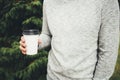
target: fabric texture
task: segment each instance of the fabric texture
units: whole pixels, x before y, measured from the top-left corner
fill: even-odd
[[[118,0],[44,0],[43,9],[43,24],[42,31],[39,38],[40,38],[42,42],[39,46],[39,49],[42,49],[48,47],[46,46],[51,46],[51,48],[49,52],[47,68],[47,80],[109,80],[109,79],[112,75],[113,74],[117,58],[118,53],[119,41],[119,9]]]

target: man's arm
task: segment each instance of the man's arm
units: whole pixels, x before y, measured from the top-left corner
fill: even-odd
[[[51,35],[48,25],[46,13],[45,4],[43,2],[43,22],[41,34],[40,33],[39,39],[41,40],[41,44],[39,44],[39,49],[42,49],[50,45],[51,41]]]
[[[116,62],[118,53],[119,41],[119,9],[118,0],[104,0],[103,4],[105,4],[102,7],[102,14],[101,25],[99,33],[98,46],[98,62],[97,62],[95,71],[93,80],[109,80],[109,79],[112,75],[113,74]]]

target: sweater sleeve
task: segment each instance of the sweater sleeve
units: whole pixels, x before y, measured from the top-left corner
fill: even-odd
[[[103,4],[104,2],[104,4],[102,8],[102,13],[101,24],[99,33],[98,42],[98,62],[97,62],[94,75],[93,80],[109,80],[112,75],[114,71],[117,58],[118,54],[119,42],[119,9],[118,0],[104,0]]]
[[[41,40],[41,44],[39,44],[39,50],[44,48],[50,46],[51,40],[51,35],[48,25],[47,18],[46,14],[45,3],[43,3],[43,22],[41,34],[40,33],[39,39]]]

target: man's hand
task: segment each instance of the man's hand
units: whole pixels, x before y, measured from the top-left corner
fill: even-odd
[[[19,47],[21,51],[23,54],[26,54],[26,50],[27,52],[26,47],[28,46],[26,46],[24,37],[22,35],[20,42],[19,41],[20,45]],[[39,44],[41,44],[41,40],[39,38],[38,43]]]

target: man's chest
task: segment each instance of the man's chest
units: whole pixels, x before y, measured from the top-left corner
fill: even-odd
[[[45,1],[46,7],[46,11],[48,23],[49,27],[51,31],[52,32],[56,33],[57,31],[57,33],[61,31],[62,29],[62,33],[66,32],[70,32],[74,30],[76,33],[81,31],[82,32],[80,33],[89,31],[91,32],[96,30],[96,32],[98,32],[101,22],[101,4],[99,0],[48,0]],[[65,1],[67,2],[64,2]]]

